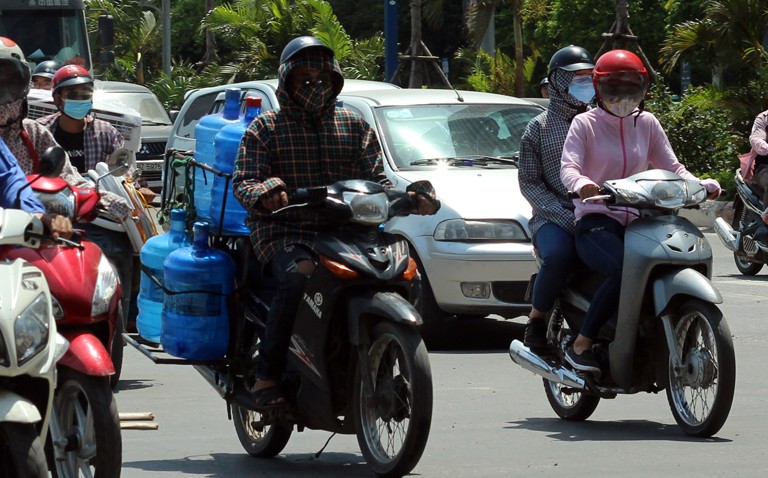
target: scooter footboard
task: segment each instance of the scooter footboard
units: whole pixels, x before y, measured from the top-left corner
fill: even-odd
[[[396,322],[417,326],[422,324],[422,320],[415,308],[402,296],[394,292],[367,291],[348,299],[348,317],[357,318],[369,315],[386,318]],[[368,343],[368,338],[366,333],[367,327],[361,327],[361,321],[350,319],[349,324],[350,342],[354,344]]]
[[[653,294],[656,317],[661,316],[663,311],[669,304],[675,296],[682,295],[694,297],[714,304],[718,304],[723,302],[722,296],[719,292],[711,283],[708,278],[696,270],[689,268],[683,268],[664,275],[654,280],[653,287]]]
[[[115,373],[114,366],[109,352],[101,341],[95,335],[74,331],[72,332],[59,332],[70,342],[68,350],[59,362],[60,365],[71,368],[87,375],[96,376],[108,376]]]

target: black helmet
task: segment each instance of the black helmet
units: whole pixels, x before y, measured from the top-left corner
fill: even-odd
[[[35,68],[32,74],[32,77],[43,77],[47,78],[52,79],[57,70],[62,66],[60,63],[54,60],[47,60],[38,64]]]
[[[333,57],[334,53],[332,49],[321,42],[318,38],[310,36],[301,36],[290,41],[284,48],[281,54],[280,61],[281,65],[288,61],[301,51],[311,48],[316,48],[326,52]]]
[[[594,69],[594,60],[591,54],[585,49],[581,47],[570,45],[559,50],[552,56],[549,65],[549,71],[548,78],[551,78],[553,72],[558,69],[562,69],[568,71],[574,71],[588,69]]]

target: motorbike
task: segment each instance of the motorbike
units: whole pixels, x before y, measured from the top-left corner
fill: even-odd
[[[695,208],[707,198],[707,192],[697,181],[685,180],[673,173],[662,170],[649,170],[624,179],[608,181],[604,184],[599,195],[585,201],[604,201],[607,205],[633,208],[638,217],[625,228],[625,253],[618,313],[602,329],[593,350],[601,366],[601,373],[585,373],[573,369],[564,357],[565,351],[575,339],[592,297],[603,278],[590,270],[578,270],[572,276],[547,319],[548,347],[531,350],[518,340],[511,341],[509,352],[512,361],[543,378],[545,392],[552,409],[564,420],[583,421],[590,417],[602,399],[611,399],[620,394],[657,393],[664,390],[675,421],[685,434],[697,437],[710,437],[719,431],[728,417],[734,394],[736,367],[734,349],[728,325],[717,305],[723,298],[710,281],[712,272],[712,250],[701,231],[677,212],[682,208]]]
[[[248,237],[220,237],[218,247],[229,252],[237,265],[235,294],[230,301],[230,336],[225,360],[191,364],[227,402],[237,435],[245,451],[254,457],[271,458],[281,452],[294,432],[308,428],[355,435],[368,466],[379,476],[404,476],[416,466],[425,448],[431,423],[433,397],[431,371],[427,351],[418,329],[422,319],[406,298],[418,272],[405,241],[379,228],[392,216],[409,214],[414,201],[404,192],[386,191],[377,183],[362,181],[341,181],[330,186],[297,191],[289,205],[273,214],[298,207],[319,215],[329,227],[315,241],[320,261],[306,286],[294,323],[282,388],[288,403],[282,407],[258,407],[248,387],[274,288],[258,263]],[[131,342],[136,348],[144,347],[136,341]]]
[[[76,477],[83,469],[98,476],[119,477],[122,457],[120,422],[110,379],[119,375],[123,357],[121,288],[117,273],[99,247],[91,241],[83,240],[78,244],[55,244],[37,249],[19,248],[8,251],[5,257],[25,260],[42,271],[50,288],[57,329],[70,343],[69,349],[57,364],[58,375],[48,445],[49,466],[55,478]],[[59,177],[43,177],[31,182],[31,186],[48,211],[70,217],[74,222],[91,220],[95,215],[99,197],[98,188],[81,188],[69,185]],[[115,166],[117,172],[128,166],[123,163]]]
[[[755,235],[765,226],[761,215],[766,207],[760,203],[763,192],[758,186],[744,180],[741,170],[737,170],[735,175],[736,193],[733,204],[734,215],[730,225],[722,218],[716,218],[714,226],[715,230],[723,244],[734,254],[734,258],[737,269],[744,275],[749,276],[756,275],[768,261],[768,242],[756,239]]]
[[[56,363],[67,350],[67,341],[56,333],[51,294],[45,277],[37,267],[23,260],[6,258],[5,252],[15,245],[34,249],[42,247],[41,239],[45,238],[41,221],[27,212],[11,209],[0,209],[0,260],[0,274],[4,278],[0,287],[0,477],[17,477],[44,478],[49,475],[44,446],[54,398]]]

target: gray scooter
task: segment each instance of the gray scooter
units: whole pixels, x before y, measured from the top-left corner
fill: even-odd
[[[604,327],[595,345],[595,353],[601,363],[602,373],[584,373],[574,370],[564,358],[564,351],[575,338],[597,285],[593,272],[575,274],[548,317],[548,349],[532,351],[517,340],[511,342],[509,352],[513,361],[524,368],[544,377],[545,392],[552,408],[564,420],[585,421],[595,410],[601,398],[614,398],[619,394],[666,391],[671,411],[680,428],[690,436],[709,437],[718,432],[727,419],[733,399],[735,380],[735,356],[729,328],[717,304],[722,302],[721,295],[710,282],[712,270],[712,251],[701,231],[685,218],[676,213],[682,208],[695,208],[708,197],[706,191],[697,181],[685,180],[673,173],[662,170],[649,170],[624,179],[605,182],[600,195],[587,201],[600,200],[611,206],[627,206],[635,209],[639,217],[628,225],[625,234],[625,255],[618,315]]]

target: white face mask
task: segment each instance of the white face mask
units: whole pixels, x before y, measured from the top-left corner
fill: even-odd
[[[568,95],[580,103],[590,104],[595,95],[595,91],[593,85],[591,75],[581,75],[575,77],[568,86]]]
[[[627,117],[638,107],[641,101],[633,98],[617,98],[609,100],[603,100],[602,103],[604,108],[612,114],[618,117]]]

